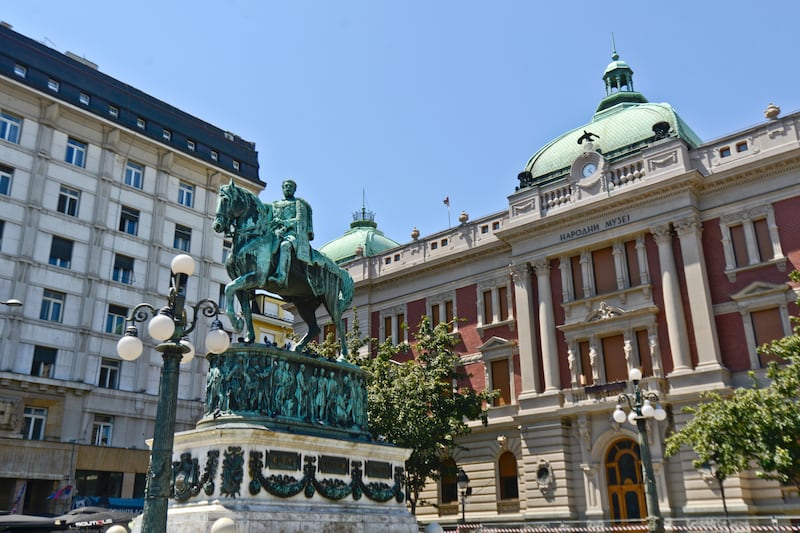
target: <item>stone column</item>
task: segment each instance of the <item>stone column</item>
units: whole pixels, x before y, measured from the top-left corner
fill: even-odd
[[[539,374],[538,351],[535,343],[534,330],[533,305],[531,281],[531,270],[527,263],[512,266],[511,272],[514,283],[516,306],[516,314],[522,386],[521,395],[527,395],[534,394],[541,390]]]
[[[680,242],[688,294],[690,294],[689,302],[698,356],[698,367],[709,366],[718,368],[721,366],[719,345],[701,240],[702,227],[699,219],[696,215],[676,222],[675,226]]]
[[[691,370],[691,360],[689,348],[687,330],[672,246],[672,232],[668,223],[651,230],[657,244],[661,269],[662,287],[664,302],[664,311],[667,323],[668,334],[673,362],[673,372],[683,372]]]
[[[533,263],[537,277],[538,297],[538,318],[542,352],[542,365],[544,377],[545,391],[556,391],[561,389],[560,379],[556,332],[552,299],[552,294],[549,276],[550,270],[550,262],[546,259],[541,259]]]

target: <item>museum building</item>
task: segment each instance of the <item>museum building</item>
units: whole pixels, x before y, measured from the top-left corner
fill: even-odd
[[[561,135],[534,153],[517,177],[508,177],[508,210],[473,219],[463,212],[458,225],[424,237],[415,230],[409,243],[367,252],[347,235],[321,247],[351,273],[356,285],[353,305],[362,331],[381,341],[410,342],[422,315],[430,316],[434,324],[458,318],[452,333],[473,388],[499,390],[485,427],[478,422],[449,454],[440,480],[429,485],[416,512],[421,522],[455,523],[461,516],[455,470],[464,468],[472,490],[466,504],[466,522],[495,523],[638,520],[646,515],[637,428],[612,418],[620,393],[628,392],[628,370],[641,368],[643,390],[658,394],[667,419],[647,422],[660,511],[668,522],[723,514],[717,481],[692,466],[693,453],[687,449],[675,457],[664,457],[664,439],[688,420],[682,408],[696,404],[702,391],[726,391],[749,384],[748,371],[763,376],[768,361],[756,351],[758,345],[791,333],[790,315],[796,314],[797,287],[787,280],[800,261],[800,114],[781,116],[779,108],[769,103],[762,123],[710,142],[703,142],[669,104],[648,102],[633,86],[633,70],[615,54],[602,77],[606,90],[589,122]],[[800,500],[796,488],[758,479],[752,471],[725,480],[725,500],[732,516],[800,514]],[[345,319],[353,325],[352,308]]]
[[[166,304],[171,260],[176,254],[189,253],[197,262],[197,274],[189,279],[187,304],[209,297],[217,299],[229,278],[222,264],[232,245],[211,229],[219,187],[232,180],[256,194],[262,190],[255,144],[197,118],[101,72],[94,63],[68,52],[64,54],[18,33],[4,22],[0,30],[0,301],[21,300],[22,306],[0,306],[0,510],[37,514],[60,514],[79,498],[122,499],[126,505],[141,506],[149,457],[146,441],[153,433],[162,358],[146,335],[144,356],[133,362],[120,360],[115,346],[125,328],[125,318],[140,301],[159,307]],[[199,356],[182,364],[176,430],[192,429],[202,416],[208,363]],[[274,320],[267,316],[261,333],[266,336],[276,323],[280,338],[290,326],[275,305]],[[190,339],[200,352],[209,324],[202,319]],[[274,303],[260,301],[267,315]]]

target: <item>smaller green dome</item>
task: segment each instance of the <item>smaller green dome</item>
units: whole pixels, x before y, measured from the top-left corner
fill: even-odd
[[[374,213],[363,208],[353,214],[353,221],[350,225],[350,229],[340,237],[330,241],[322,246],[319,250],[335,262],[339,264],[352,260],[358,257],[368,257],[381,254],[387,250],[397,247],[401,244],[384,235],[382,231],[378,230],[374,217]]]

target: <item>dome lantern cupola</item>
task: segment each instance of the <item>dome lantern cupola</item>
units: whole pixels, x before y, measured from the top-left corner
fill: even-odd
[[[612,60],[607,67],[603,75],[606,91],[606,97],[602,99],[595,112],[598,113],[620,103],[647,103],[646,99],[641,93],[634,91],[633,80],[633,71],[629,65],[624,61],[620,59],[615,47],[612,54]]]
[[[396,241],[386,236],[378,229],[375,220],[375,213],[366,209],[362,201],[362,208],[353,213],[353,220],[350,224],[350,229],[341,236],[323,245],[319,250],[335,262],[340,264],[358,258],[369,257],[380,254],[399,245]]]

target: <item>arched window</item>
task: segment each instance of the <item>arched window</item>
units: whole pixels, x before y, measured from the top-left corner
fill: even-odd
[[[446,504],[458,501],[457,478],[457,466],[455,462],[452,458],[444,460],[441,466],[440,476],[441,498],[441,504]]]
[[[519,499],[517,462],[515,456],[510,452],[504,452],[500,457],[498,462],[499,480],[499,496],[500,500]]]
[[[608,491],[609,505],[612,520],[620,521],[641,519],[646,513],[641,461],[639,445],[631,439],[621,439],[612,444],[607,454],[605,463]]]

